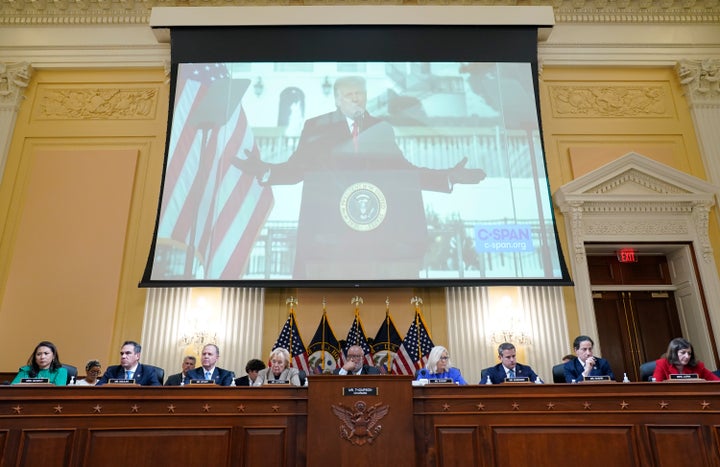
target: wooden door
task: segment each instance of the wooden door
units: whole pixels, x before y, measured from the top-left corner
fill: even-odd
[[[631,381],[639,381],[639,367],[642,363],[659,358],[665,351],[670,340],[681,335],[680,323],[673,293],[669,291],[640,291],[626,292],[609,291],[607,292],[594,292],[593,298],[598,329],[598,338],[602,344],[602,356],[608,360],[618,381],[622,381],[623,373],[627,373]]]

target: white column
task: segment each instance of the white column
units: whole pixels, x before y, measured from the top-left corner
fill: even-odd
[[[501,305],[491,303],[489,291],[484,287],[451,287],[446,289],[449,348],[453,365],[461,369],[464,378],[471,384],[479,383],[481,369],[497,364],[497,343],[492,343],[493,328],[492,309]],[[560,362],[561,358],[569,352],[565,307],[561,287],[518,287],[520,299],[520,312],[528,324],[523,330],[529,334],[530,342],[526,347],[526,361],[520,362],[530,365],[546,383],[552,382],[552,366]]]
[[[706,59],[704,60],[682,60],[676,66],[676,70],[688,101],[702,156],[709,180],[713,185],[720,186],[720,59]]]
[[[218,366],[235,372],[238,377],[243,375],[246,362],[252,358],[261,358],[262,318],[264,303],[264,288],[227,288],[219,290],[219,301],[206,300],[208,309],[198,310],[191,307],[193,291],[199,289],[181,288],[160,288],[148,290],[142,334],[143,355],[141,361],[165,368],[166,376],[179,372],[183,356],[192,353],[198,356],[203,345],[209,343],[218,344],[221,353]]]
[[[2,179],[17,116],[20,105],[24,96],[23,94],[29,83],[32,70],[31,66],[27,63],[0,63],[0,181]]]
[[[180,341],[190,299],[191,288],[155,288],[148,290],[146,301],[145,312],[141,340],[143,348],[141,362],[159,366],[165,370],[165,377],[180,372],[184,348]]]

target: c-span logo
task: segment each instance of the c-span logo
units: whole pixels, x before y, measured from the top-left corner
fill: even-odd
[[[364,182],[360,182],[352,185],[346,189],[341,198],[340,203],[340,209],[341,215],[345,223],[352,229],[358,231],[370,231],[378,227],[384,220],[387,214],[387,202],[385,197],[381,190],[376,186],[370,183]]]

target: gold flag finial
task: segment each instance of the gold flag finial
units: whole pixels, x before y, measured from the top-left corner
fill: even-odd
[[[411,298],[410,303],[414,305],[416,309],[420,309],[422,306],[423,302],[422,298],[418,297],[419,296],[415,296]]]
[[[298,303],[298,301],[296,297],[291,296],[286,299],[286,305],[291,309],[293,309]]]

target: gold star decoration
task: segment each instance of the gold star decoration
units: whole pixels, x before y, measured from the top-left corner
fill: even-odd
[[[15,414],[21,414],[23,409],[22,406],[18,405],[17,405],[13,407],[12,408]]]
[[[175,408],[177,407],[173,404],[171,404],[167,406],[168,413],[175,413]]]
[[[139,406],[136,404],[135,404],[131,406],[131,413],[139,413]]]
[[[519,403],[515,402],[513,402],[512,405],[512,409],[516,411],[519,410]]]
[[[592,404],[590,402],[586,401],[583,404],[584,409],[586,410],[590,410]]]
[[[485,409],[485,405],[483,403],[480,403],[476,404],[476,406],[479,411],[484,411]]]
[[[100,404],[97,404],[97,405],[93,407],[93,413],[101,413],[102,407]]]
[[[549,410],[553,410],[555,406],[555,404],[551,402],[548,402],[546,405],[547,409]]]
[[[711,407],[711,403],[704,400],[700,403],[702,407],[703,411],[704,410]]]
[[[205,403],[202,408],[204,412],[210,412],[211,406],[209,404]]]
[[[663,400],[663,401],[660,402],[659,405],[661,409],[665,409],[669,406],[669,402],[667,402]]]
[[[621,410],[627,409],[628,408],[630,404],[624,400],[620,403]]]
[[[245,412],[245,406],[242,404],[238,405],[237,408],[238,412]]]
[[[61,414],[63,409],[63,407],[59,404],[54,407],[54,412],[57,414]]]
[[[443,407],[443,411],[448,411],[450,407],[450,405],[446,403],[444,403],[442,407]]]

